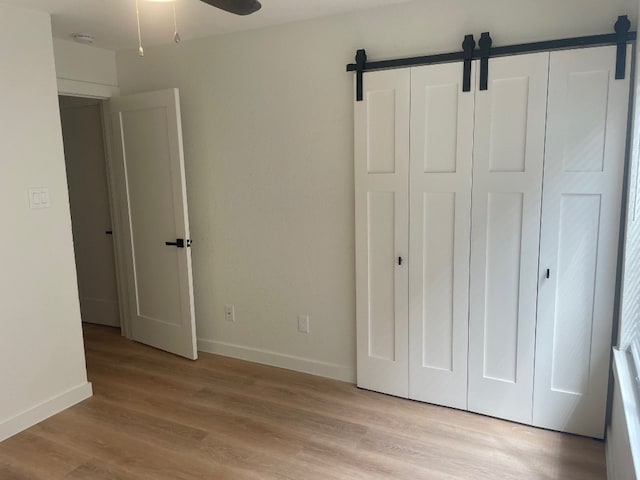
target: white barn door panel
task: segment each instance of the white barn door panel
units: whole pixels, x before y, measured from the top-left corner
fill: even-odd
[[[532,404],[540,218],[549,53],[537,53],[489,60],[489,90],[476,92],[473,180],[470,292],[468,396],[469,410],[524,423],[531,423]]]
[[[473,135],[474,91],[462,93],[463,63],[458,63],[411,68],[411,134],[410,191],[409,338],[409,398],[463,409],[467,409],[468,292],[471,195],[471,174]],[[475,78],[476,62],[473,62],[472,79]]]
[[[408,396],[408,174],[409,157],[410,71],[406,69],[368,73],[365,77],[364,101],[355,103],[355,191],[357,357],[357,383],[359,387],[404,397]]]
[[[551,54],[540,262],[539,293],[533,423],[537,426],[603,438],[615,288],[622,185],[629,95],[629,75],[623,80],[615,80],[616,46],[556,52]],[[629,63],[632,56],[630,48],[627,57]],[[626,72],[632,71],[628,63]]]

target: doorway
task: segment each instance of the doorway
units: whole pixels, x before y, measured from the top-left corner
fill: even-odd
[[[67,176],[82,322],[116,327],[129,339],[194,360],[197,356],[193,286],[191,271],[191,238],[189,229],[179,96],[176,88],[102,99],[60,95],[59,99]]]
[[[102,111],[102,101],[98,99],[64,96],[59,96],[59,101],[64,147],[71,216],[79,295],[82,322],[107,326],[121,329],[113,238],[113,230],[109,196],[104,129]]]

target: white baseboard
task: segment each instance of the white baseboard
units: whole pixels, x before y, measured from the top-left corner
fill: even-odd
[[[612,432],[610,427],[608,427],[606,433],[605,450],[606,470],[607,474],[606,479],[609,480],[618,480],[618,477],[616,473],[615,464],[616,453],[614,451],[614,441],[612,441]]]
[[[54,415],[92,396],[93,394],[91,383],[87,382],[70,389],[8,419],[0,421],[0,442]]]
[[[607,432],[606,445],[607,480],[631,480],[640,479],[640,426],[639,405],[635,388],[635,375],[631,357],[629,353],[613,348],[614,361],[613,366],[614,380],[611,417]]]
[[[117,302],[113,300],[107,300],[98,298],[80,297],[80,305],[82,320],[82,322],[120,328],[119,309]]]
[[[323,362],[301,357],[283,354],[271,351],[205,339],[198,339],[198,350],[204,352],[217,354],[243,360],[301,372],[348,382],[355,383],[356,374],[354,368],[327,362]]]

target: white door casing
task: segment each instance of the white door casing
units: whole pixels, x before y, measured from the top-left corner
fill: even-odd
[[[408,194],[410,73],[406,69],[367,73],[365,77],[363,101],[355,103],[355,193],[357,359],[357,382],[359,387],[403,397],[408,397]]]
[[[548,69],[549,54],[547,52],[490,59],[488,90],[476,92],[473,173],[470,285],[468,410],[525,423],[531,423],[533,384],[539,238]]]
[[[471,180],[476,62],[472,64],[472,88],[470,92],[462,92],[463,64],[460,62],[411,68],[411,157],[410,161],[409,320],[409,398],[462,409],[467,409],[467,375],[469,268],[471,198]]]
[[[630,81],[628,73],[624,80],[615,80],[616,46],[551,52],[540,259],[538,313],[533,423],[538,426],[600,438],[604,436],[604,426],[615,289]],[[628,46],[626,71],[630,73],[631,50]]]
[[[190,240],[179,100],[177,88],[114,98],[109,101],[112,120],[113,154],[115,173],[121,190],[117,203],[123,231],[127,275],[129,335],[134,340],[192,359],[197,357],[190,248],[180,248],[164,245],[167,241],[174,242],[178,239]]]

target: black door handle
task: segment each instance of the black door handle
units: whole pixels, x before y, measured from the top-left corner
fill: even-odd
[[[107,235],[113,235],[113,231],[111,230],[106,230],[105,233]]]
[[[165,242],[165,245],[170,246],[175,246],[178,248],[182,248],[189,247],[193,244],[192,240],[188,239],[186,241],[182,238],[178,238],[175,242]]]
[[[178,248],[184,248],[185,246],[185,244],[184,239],[179,238],[174,242],[165,242],[165,245],[170,246],[175,246]]]
[[[403,261],[402,257],[399,256],[398,259],[398,265],[401,266],[402,266]]]
[[[549,279],[550,277],[550,269],[546,269],[546,278]]]

